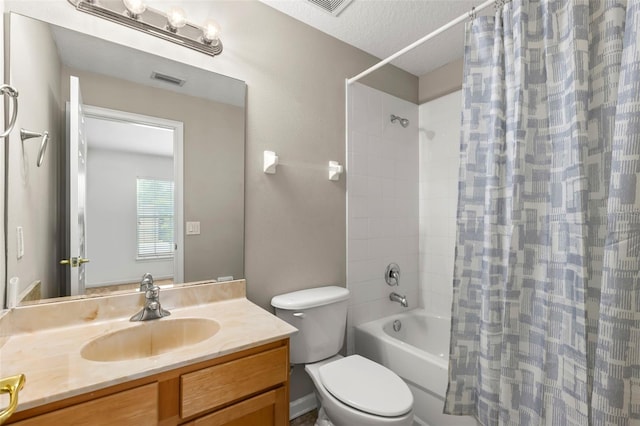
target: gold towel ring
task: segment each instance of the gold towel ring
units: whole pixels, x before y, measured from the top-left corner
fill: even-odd
[[[18,91],[10,85],[4,84],[0,86],[0,91],[3,95],[7,95],[11,98],[12,102],[12,106],[13,110],[9,125],[5,131],[0,135],[0,139],[6,137],[12,130],[14,126],[17,117],[18,109]]]
[[[9,405],[6,409],[0,412],[0,425],[4,423],[16,410],[18,403],[18,393],[24,386],[26,379],[25,374],[18,374],[20,375],[13,376],[0,380],[0,393],[9,393],[10,400]]]

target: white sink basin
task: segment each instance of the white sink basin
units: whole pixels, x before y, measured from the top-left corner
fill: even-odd
[[[81,351],[81,356],[87,360],[107,362],[128,360],[144,358],[169,352],[199,343],[212,337],[220,330],[220,324],[214,320],[202,318],[182,318],[180,319],[161,319],[142,322],[138,325],[101,336],[85,344]]]

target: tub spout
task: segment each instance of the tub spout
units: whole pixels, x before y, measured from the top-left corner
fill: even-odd
[[[404,307],[408,307],[408,303],[406,297],[394,292],[393,292],[389,295],[389,299],[392,301],[398,302]]]

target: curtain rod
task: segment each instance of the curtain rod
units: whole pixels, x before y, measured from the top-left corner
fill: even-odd
[[[427,41],[446,31],[469,18],[473,18],[474,15],[492,4],[499,2],[499,0],[488,0],[474,8],[469,12],[458,17],[443,26],[420,39],[392,55],[383,60],[354,77],[347,79],[347,84],[352,84],[371,73],[382,67],[402,55],[412,50]]]

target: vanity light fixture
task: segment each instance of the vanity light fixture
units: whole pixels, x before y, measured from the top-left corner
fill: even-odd
[[[123,3],[128,12],[130,17],[136,20],[140,14],[146,10],[146,3],[142,0],[123,0]]]
[[[177,33],[178,30],[184,27],[187,23],[186,15],[185,11],[181,8],[176,6],[172,6],[167,12],[167,29],[173,33]]]
[[[208,20],[204,26],[198,26],[187,21],[185,10],[179,7],[172,7],[165,13],[147,6],[145,0],[102,1],[98,0],[67,0],[78,10],[155,36],[198,51],[213,56],[219,55],[223,51],[223,46],[219,36],[220,28],[214,20]]]

